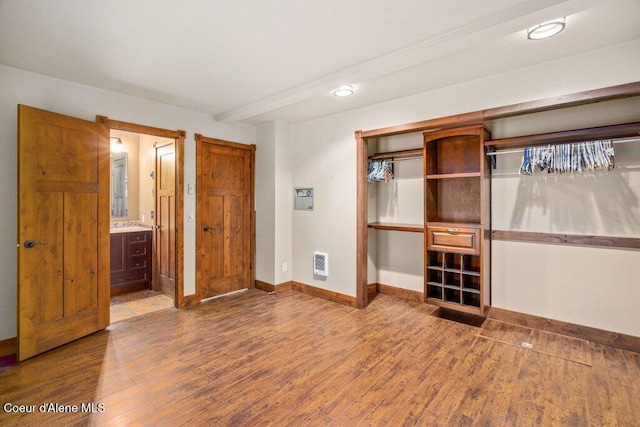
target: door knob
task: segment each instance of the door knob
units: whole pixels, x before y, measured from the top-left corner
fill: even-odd
[[[39,242],[32,240],[26,240],[24,243],[24,247],[28,249],[34,248],[35,246],[40,245],[47,245],[47,243]]]
[[[203,231],[205,232],[209,232],[212,228],[210,226],[206,225],[203,227]]]

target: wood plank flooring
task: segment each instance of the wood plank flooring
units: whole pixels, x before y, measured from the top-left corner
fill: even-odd
[[[537,330],[519,325],[515,325],[491,319],[486,319],[479,336],[498,341],[505,344],[514,345],[520,347],[527,345],[532,351],[542,353],[547,355],[566,359],[572,362],[580,363],[592,367],[591,348],[587,340],[569,337],[563,335]]]
[[[103,331],[17,365],[6,359],[0,360],[0,425],[270,425],[281,426],[304,425],[366,426],[435,425],[553,425],[582,426],[595,425],[640,425],[640,354],[588,342],[591,366],[478,336],[482,329],[431,316],[436,307],[379,294],[366,310],[358,310],[295,292],[271,295],[255,289],[183,310],[165,310],[120,322]],[[41,403],[79,406],[78,413],[38,412]],[[5,404],[36,405],[35,414],[6,413]],[[105,412],[81,413],[81,403],[103,403]],[[502,328],[501,339],[508,342],[508,328]]]

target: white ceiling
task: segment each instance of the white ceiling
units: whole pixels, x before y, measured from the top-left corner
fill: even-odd
[[[625,0],[281,0],[0,0],[0,64],[210,114],[220,121],[256,123],[273,120],[293,123],[407,96],[640,38],[640,0]],[[567,16],[567,29],[558,36],[542,41],[527,41],[524,28],[558,16]],[[330,91],[343,84],[353,84],[357,92],[349,98],[335,98]]]

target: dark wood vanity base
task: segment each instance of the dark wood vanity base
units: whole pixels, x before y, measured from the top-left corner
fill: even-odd
[[[152,248],[151,243],[153,234],[149,231],[143,231],[116,233],[111,233],[110,244],[111,267],[110,282],[111,296],[151,288],[151,276]]]

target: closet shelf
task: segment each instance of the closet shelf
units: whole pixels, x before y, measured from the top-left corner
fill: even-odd
[[[640,122],[629,123],[564,131],[522,136],[516,137],[497,139],[485,141],[485,147],[492,147],[498,150],[512,148],[522,148],[542,145],[563,143],[580,142],[603,139],[611,139],[632,137],[636,137],[640,135]]]
[[[461,272],[463,275],[479,277],[481,276],[479,272],[472,271],[466,270],[461,270]]]
[[[427,180],[428,179],[446,179],[461,178],[465,178],[480,177],[482,173],[478,172],[468,172],[464,173],[460,173],[440,174],[432,174],[426,175]]]
[[[460,221],[429,221],[426,225],[430,227],[448,227],[446,228],[453,227],[468,228],[481,229],[483,225],[478,222]]]
[[[462,274],[466,276],[469,276],[480,277],[480,273],[475,271],[464,270],[449,268],[443,268],[438,266],[430,265],[426,267],[429,270],[440,271],[458,274]]]
[[[635,238],[608,236],[580,235],[576,235],[552,233],[532,232],[518,231],[492,230],[492,240],[504,240],[528,242],[590,246],[594,246],[624,249],[640,249],[640,238]]]
[[[368,226],[370,228],[381,230],[399,231],[408,232],[413,232],[424,233],[424,226],[420,224],[412,224],[390,223],[385,223],[376,222],[372,223],[369,223]]]
[[[371,156],[368,156],[368,160],[385,160],[405,158],[418,157],[423,157],[423,148],[418,148],[416,149],[412,149],[390,152],[379,153]]]
[[[444,284],[445,285],[440,284],[440,286],[446,289],[450,289],[452,290],[459,291],[461,290],[460,286],[456,285],[452,285]]]

